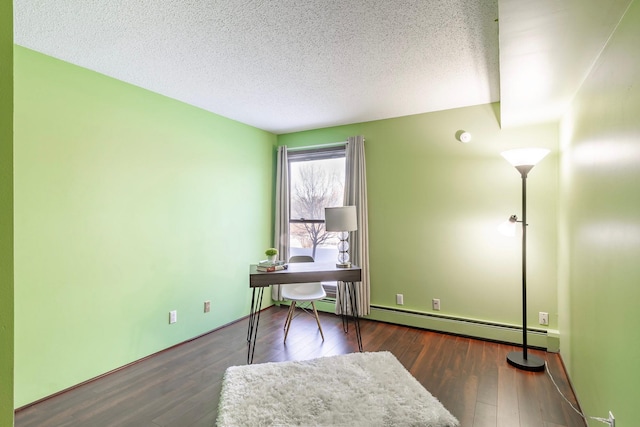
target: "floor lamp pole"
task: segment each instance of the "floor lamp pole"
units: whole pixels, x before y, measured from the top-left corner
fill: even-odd
[[[527,303],[526,274],[526,243],[527,230],[526,207],[526,181],[527,175],[533,166],[517,166],[516,168],[521,173],[522,181],[522,328],[523,332],[522,345],[522,352],[512,352],[508,353],[507,358],[508,363],[520,369],[531,371],[543,371],[545,368],[544,360],[536,356],[528,354],[527,337]]]

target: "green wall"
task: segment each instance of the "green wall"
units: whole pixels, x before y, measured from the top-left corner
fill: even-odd
[[[18,407],[238,319],[249,313],[250,293],[247,283],[248,263],[261,258],[264,248],[270,246],[274,149],[277,136],[17,46],[15,47],[15,403]],[[168,325],[169,310],[178,310],[178,323]],[[211,313],[203,314],[203,302],[211,299]]]
[[[441,299],[441,310],[437,314],[511,325],[521,325],[521,240],[502,236],[496,228],[512,214],[521,214],[521,175],[500,156],[501,151],[515,147],[538,146],[550,148],[553,152],[531,172],[528,179],[529,265],[529,326],[538,326],[538,311],[550,313],[550,329],[557,329],[556,239],[558,175],[557,170],[558,123],[502,131],[495,116],[499,105],[493,104],[289,134],[279,136],[278,143],[292,147],[316,145],[346,140],[349,135],[365,135],[370,230],[371,304],[432,314],[431,298]],[[472,143],[464,144],[456,140],[455,135],[460,129],[472,133]],[[442,331],[451,326],[451,321],[425,325]],[[404,294],[404,306],[396,306],[396,293]],[[485,332],[472,332],[482,337]],[[398,321],[410,322],[409,317]]]
[[[640,321],[640,208],[640,47],[640,2],[634,1],[562,121],[560,256],[560,308],[565,315],[561,326],[564,360],[584,410],[590,416],[606,417],[609,410],[613,411],[619,427],[640,425],[640,416],[637,411],[638,398],[640,343],[638,332]]]
[[[12,1],[8,0],[0,0],[0,426],[13,426],[14,376],[14,295],[13,238],[13,24]]]
[[[15,174],[15,406],[19,407],[248,314],[247,264],[257,259],[271,240],[272,187],[274,145],[309,146],[338,142],[357,134],[365,135],[369,192],[372,305],[512,325],[520,325],[520,242],[497,234],[496,228],[510,213],[520,214],[520,176],[498,153],[512,147],[543,146],[553,150],[529,175],[529,325],[561,334],[561,353],[583,408],[588,415],[603,417],[612,409],[621,427],[639,424],[633,408],[640,371],[635,364],[640,348],[634,328],[640,321],[635,304],[640,295],[640,199],[636,197],[640,178],[640,88],[640,4],[634,2],[562,122],[501,130],[493,104],[276,136],[28,50],[15,48],[15,161],[11,164],[11,104],[3,94],[11,92],[11,23],[0,26],[0,202],[2,234],[12,236],[12,166]],[[0,426],[12,423],[13,323],[13,269],[11,241],[0,242],[0,346],[10,349],[0,354]],[[474,135],[471,144],[461,144],[454,136],[462,128]],[[548,328],[537,325],[538,310],[551,313]],[[411,316],[390,318],[377,312],[371,317],[413,324]],[[0,17],[11,17],[11,2],[0,3]],[[168,310],[178,310],[178,324],[168,325]],[[442,311],[431,311],[431,298],[441,298]],[[212,314],[202,314],[202,302],[212,300]],[[396,293],[404,294],[405,306],[395,305]],[[447,331],[448,321],[426,325]],[[469,333],[492,338],[485,330]]]

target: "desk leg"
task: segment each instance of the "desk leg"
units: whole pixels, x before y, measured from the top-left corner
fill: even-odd
[[[264,291],[264,287],[254,288],[252,290],[252,298],[247,335],[248,346],[247,359],[247,364],[252,364],[254,355],[256,342],[259,323],[263,296]],[[256,288],[259,291],[256,298]]]
[[[359,350],[361,352],[363,352],[363,349],[361,333],[359,319],[357,299],[357,293],[355,287],[355,282],[349,282],[351,286],[350,296],[351,298],[352,315],[354,319],[356,334]]]
[[[251,305],[250,310],[248,327],[246,341],[249,342],[251,338],[253,323],[254,310],[255,302],[255,288],[252,288],[252,294]]]
[[[342,296],[342,312],[343,328],[346,334],[348,331],[348,321],[346,320],[347,312],[347,301],[350,301],[351,311],[354,322],[355,329],[358,346],[360,352],[363,352],[363,347],[359,319],[357,299],[357,295],[355,287],[355,282],[345,282],[345,291]],[[349,295],[343,295],[348,293]]]
[[[348,313],[347,309],[348,305],[348,293],[349,291],[347,286],[347,282],[343,282],[344,286],[343,291],[340,292],[340,296],[341,318],[344,332],[348,334],[348,319],[347,317]]]

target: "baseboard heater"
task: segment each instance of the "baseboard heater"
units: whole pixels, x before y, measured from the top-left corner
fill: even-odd
[[[522,327],[518,326],[438,314],[415,311],[382,306],[372,305],[368,319],[416,327],[424,329],[498,342],[517,345],[522,343]],[[558,351],[557,335],[547,330],[532,328],[527,328],[527,339],[530,347],[549,351]]]

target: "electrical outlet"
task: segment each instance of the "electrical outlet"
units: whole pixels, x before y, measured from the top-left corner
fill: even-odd
[[[170,311],[169,316],[169,323],[172,324],[177,322],[177,310],[172,310],[174,311]]]
[[[204,313],[209,313],[210,311],[210,301],[205,301],[204,304]]]
[[[542,325],[549,325],[549,318],[548,313],[544,312],[539,312],[539,324]]]
[[[403,294],[396,294],[396,304],[399,305],[403,305]]]
[[[440,310],[440,299],[432,299],[432,306],[433,310],[438,311]]]

